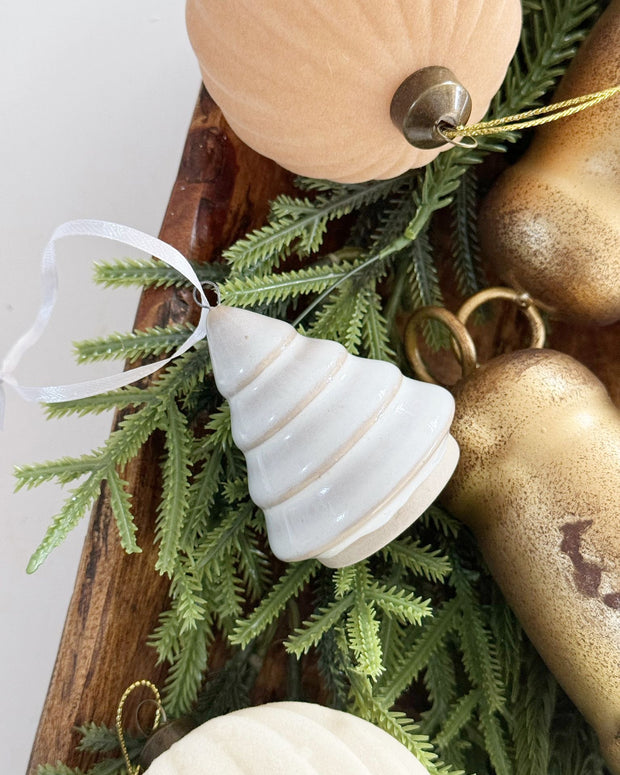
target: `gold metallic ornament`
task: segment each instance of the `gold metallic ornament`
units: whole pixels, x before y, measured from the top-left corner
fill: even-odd
[[[568,119],[536,129],[533,141],[521,159],[501,175],[484,201],[480,211],[479,226],[482,252],[505,283],[529,292],[539,306],[556,317],[581,323],[605,325],[620,319],[620,135],[620,96],[616,96]],[[612,0],[579,50],[552,99],[561,101],[620,83],[620,0]]]
[[[461,458],[453,477],[440,498],[446,507],[473,530],[489,568],[534,645],[573,701],[596,731],[611,771],[620,774],[620,416],[600,380],[572,357],[550,350],[532,348],[496,357],[484,365],[470,369],[455,387],[456,412],[452,432],[461,447]],[[442,313],[462,351],[474,346],[462,325],[481,299],[476,296],[455,317]],[[430,314],[427,309],[409,323],[407,348],[414,361],[419,358],[415,333],[422,319]],[[525,303],[523,297],[509,291],[517,302]],[[430,317],[439,317],[431,307]]]

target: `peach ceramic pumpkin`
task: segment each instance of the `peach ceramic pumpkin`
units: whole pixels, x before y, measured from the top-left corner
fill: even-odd
[[[518,41],[521,27],[521,0],[311,0],[187,0],[187,28],[199,61],[204,83],[236,134],[252,148],[298,174],[344,182],[385,179],[430,162],[441,149],[421,150],[410,145],[390,117],[390,105],[397,88],[412,74],[431,65],[449,69],[471,96],[471,121],[481,120],[502,82]]]

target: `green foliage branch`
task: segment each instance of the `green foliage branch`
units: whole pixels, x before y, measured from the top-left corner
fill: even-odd
[[[299,666],[312,656],[334,704],[383,727],[411,750],[433,775],[475,772],[484,775],[605,775],[593,736],[534,652],[488,575],[468,532],[435,505],[409,531],[372,557],[349,568],[331,571],[312,560],[289,565],[275,577],[261,514],[248,497],[245,460],[232,441],[229,410],[212,387],[208,350],[203,343],[177,360],[145,389],[131,386],[105,395],[48,407],[51,418],[121,409],[121,419],[105,445],[89,454],[18,468],[17,487],[33,487],[51,481],[74,488],[28,565],[34,571],[98,499],[104,483],[125,551],[140,551],[123,469],[156,431],[164,435],[163,494],[157,515],[158,571],[171,579],[170,602],[150,640],[161,661],[169,665],[164,701],[170,716],[193,713],[197,720],[246,706],[266,651],[286,623],[290,698],[304,699],[299,680]],[[430,223],[437,210],[448,210],[453,223],[453,279],[462,295],[477,291],[484,281],[476,237],[477,167],[490,152],[502,152],[518,139],[515,133],[505,133],[472,149],[454,148],[424,168],[390,180],[351,185],[300,179],[300,196],[279,196],[272,204],[267,224],[236,243],[225,253],[225,263],[194,267],[201,279],[220,283],[223,302],[278,316],[297,311],[305,333],[342,342],[351,353],[402,363],[395,323],[399,311],[443,302]],[[558,79],[600,8],[589,0],[523,0],[524,24],[520,46],[489,114],[501,117],[537,105]],[[79,361],[156,358],[176,348],[188,331],[172,325],[77,343]],[[156,261],[131,259],[99,265],[96,278],[105,285],[181,286],[185,281]],[[112,730],[89,723],[79,729],[82,749],[107,755],[88,775],[116,775],[124,771]],[[345,220],[350,231],[347,245],[329,253],[322,249],[330,224]],[[229,662],[217,673],[208,673],[210,646],[220,636],[232,647]],[[41,767],[38,775],[79,775],[60,763]],[[435,345],[443,344],[440,333],[428,332]],[[137,756],[141,741],[131,741],[130,753]],[[294,268],[281,268],[291,258],[302,262]]]

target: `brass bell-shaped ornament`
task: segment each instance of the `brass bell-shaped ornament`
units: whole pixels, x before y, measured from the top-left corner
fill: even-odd
[[[455,473],[441,497],[444,506],[472,529],[494,578],[548,667],[597,733],[611,772],[620,774],[620,530],[618,506],[620,491],[620,416],[601,382],[574,358],[542,348],[541,336],[535,336],[537,347],[502,355],[476,369],[475,348],[463,324],[473,309],[490,296],[524,300],[508,289],[492,289],[472,298],[455,317],[444,310],[426,309],[409,323],[407,349],[414,363],[421,364],[415,332],[424,316],[438,317],[447,322],[462,354],[464,376],[454,388],[456,411],[452,432],[460,445],[461,457]],[[531,320],[537,318],[532,306],[525,308]]]
[[[620,95],[560,122],[552,122],[538,128],[525,154],[501,175],[482,204],[478,223],[483,254],[504,282],[531,295],[539,307],[555,317],[584,325],[608,325],[620,319],[620,177],[618,169],[620,150]],[[583,96],[620,83],[620,0],[613,0],[601,16],[571,63],[553,98],[554,103]]]

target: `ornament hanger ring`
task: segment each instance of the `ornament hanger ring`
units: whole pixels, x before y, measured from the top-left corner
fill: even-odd
[[[544,347],[546,335],[543,319],[528,293],[520,293],[510,288],[502,287],[490,287],[479,292],[467,300],[458,311],[456,317],[465,326],[473,311],[488,301],[502,299],[514,302],[521,308],[530,323],[531,331],[530,348],[537,349]]]
[[[434,128],[437,135],[444,139],[446,143],[450,144],[454,146],[470,150],[478,147],[478,143],[475,137],[472,137],[466,134],[464,129],[464,135],[459,139],[446,134],[446,130],[452,131],[458,128],[444,120],[437,122]]]
[[[145,679],[141,679],[131,684],[124,692],[119,703],[116,713],[116,731],[122,754],[125,762],[128,775],[139,775],[140,767],[133,767],[129,756],[122,725],[122,716],[125,703],[130,694],[136,689],[140,687],[144,687],[150,690],[154,695],[157,708],[153,725],[153,731],[158,728],[165,713],[159,691],[156,685],[149,680]]]
[[[167,723],[167,718],[165,710],[162,705],[161,702],[155,699],[145,699],[138,704],[135,711],[135,723],[143,737],[148,737],[157,728],[162,724]],[[155,705],[155,718],[157,719],[157,723],[153,722],[150,733],[144,729],[140,720],[140,712],[145,705]]]
[[[221,293],[219,285],[212,281],[205,281],[200,284],[204,291],[214,291],[216,298],[216,304],[214,305],[207,302],[206,304],[202,302],[198,294],[198,288],[194,287],[193,292],[193,298],[196,305],[202,309],[209,309],[220,304],[221,302]]]
[[[443,307],[427,306],[419,309],[412,315],[407,324],[405,331],[405,348],[410,361],[418,377],[427,382],[434,384],[440,384],[429,372],[419,352],[417,330],[422,323],[430,319],[437,319],[449,328],[452,338],[452,343],[460,363],[463,377],[467,376],[473,372],[477,366],[475,345],[464,324],[452,313]]]
[[[440,320],[450,331],[453,349],[460,363],[463,377],[469,376],[478,366],[476,349],[473,340],[466,327],[467,322],[474,310],[489,301],[501,299],[516,303],[523,311],[529,321],[531,328],[531,339],[528,348],[537,349],[544,347],[546,334],[542,317],[528,293],[519,293],[510,288],[500,287],[491,287],[479,292],[466,301],[455,315],[443,307],[429,306],[420,308],[412,315],[407,324],[404,337],[405,350],[417,376],[424,381],[439,384],[429,372],[419,352],[417,330],[424,321],[431,319]]]

